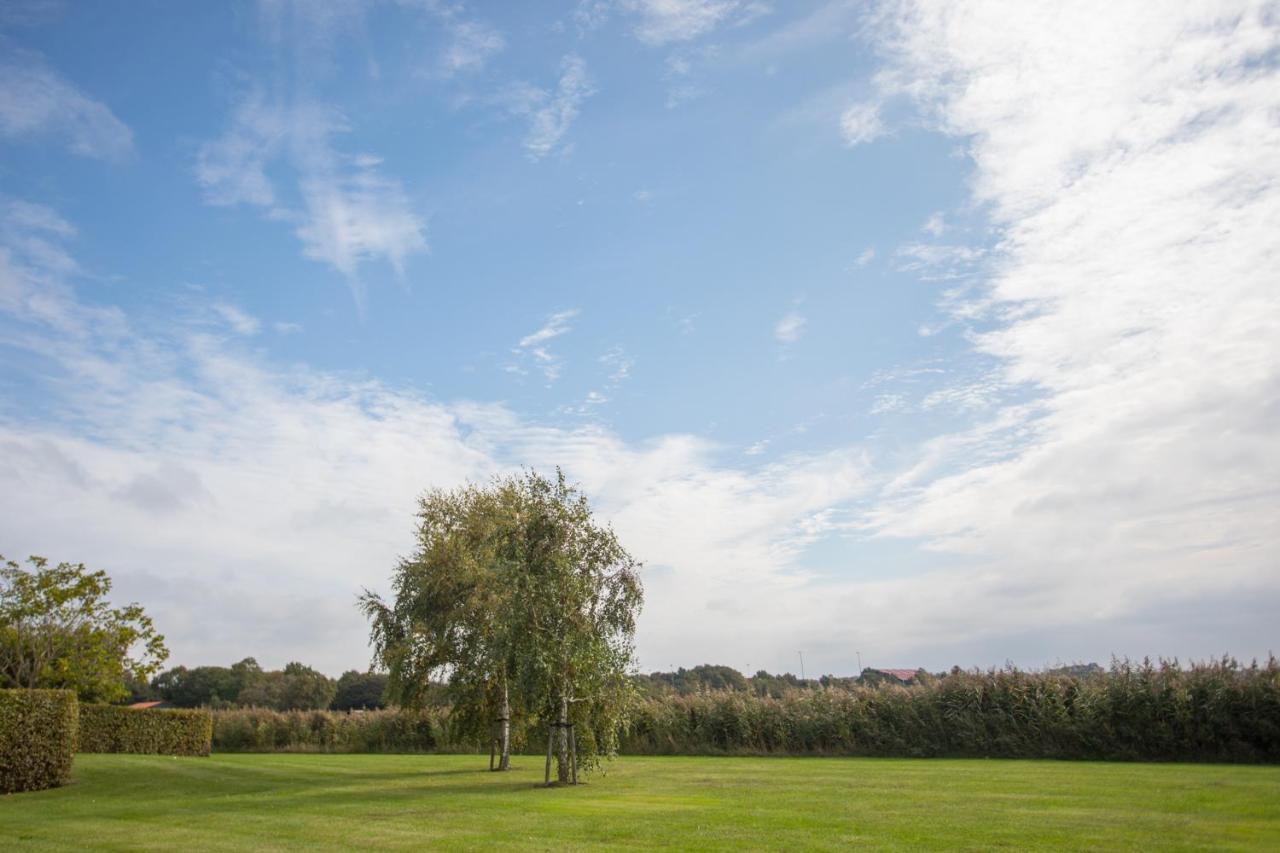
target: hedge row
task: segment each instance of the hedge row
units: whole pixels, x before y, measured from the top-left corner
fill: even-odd
[[[208,756],[211,749],[213,723],[211,711],[205,710],[136,709],[101,704],[88,704],[80,706],[79,751],[90,753],[131,753],[188,756]]]
[[[77,740],[78,704],[74,692],[66,690],[0,690],[0,793],[10,793],[55,787],[66,783],[69,778]]]
[[[1264,666],[1241,667],[1230,659],[1184,669],[1173,663],[1133,665],[1119,662],[1106,674],[1092,678],[1007,671],[957,673],[914,687],[795,692],[779,700],[728,692],[642,701],[623,740],[622,752],[637,754],[807,754],[928,757],[937,756],[1125,760],[1280,762],[1280,669],[1274,657]]]

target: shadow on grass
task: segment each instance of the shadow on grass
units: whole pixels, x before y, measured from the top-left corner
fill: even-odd
[[[431,768],[398,762],[393,768],[353,769],[303,761],[284,764],[228,763],[198,759],[157,759],[146,761],[90,766],[75,774],[75,783],[66,792],[72,796],[100,796],[123,803],[145,800],[159,813],[193,808],[224,816],[270,808],[311,811],[361,809],[384,812],[389,808],[416,811],[421,807],[446,803],[463,808],[466,798],[540,794],[541,773],[493,773],[486,766]]]

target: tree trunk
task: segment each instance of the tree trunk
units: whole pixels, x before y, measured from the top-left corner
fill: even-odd
[[[558,728],[557,773],[558,782],[562,784],[569,784],[572,780],[571,764],[569,752],[569,699],[567,694],[562,694],[560,701],[560,711]]]
[[[578,784],[578,764],[576,748],[576,730],[572,724],[569,727],[570,753],[571,759],[571,780],[574,785]]]
[[[511,713],[508,688],[504,681],[500,722],[500,744],[501,750],[498,768],[499,772],[509,770],[510,752],[510,719]]]
[[[550,785],[550,779],[555,726],[549,724],[548,731],[548,739],[546,761],[544,781],[545,785]]]

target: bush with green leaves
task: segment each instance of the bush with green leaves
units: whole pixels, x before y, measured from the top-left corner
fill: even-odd
[[[208,756],[211,749],[213,724],[211,712],[204,710],[170,709],[145,709],[96,704],[80,705],[79,751],[89,753],[126,753],[186,756]]]
[[[20,689],[16,690],[0,690],[0,794],[44,789],[65,784],[69,778],[77,743],[78,703],[74,692],[67,690]]]

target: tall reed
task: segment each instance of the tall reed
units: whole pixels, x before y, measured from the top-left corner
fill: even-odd
[[[654,697],[639,701],[620,742],[623,754],[766,754],[1280,762],[1280,665],[1273,656],[1264,664],[1241,665],[1229,658],[1183,667],[1172,661],[1114,662],[1109,671],[1093,677],[1001,670],[953,673],[918,685],[793,690],[779,698],[729,691]],[[361,752],[476,752],[489,746],[459,737],[450,726],[447,708],[421,710],[388,710],[359,713],[252,710],[215,710],[213,746],[219,752],[286,751]],[[545,745],[545,730],[535,721],[517,720],[513,729],[513,749],[539,751]]]

